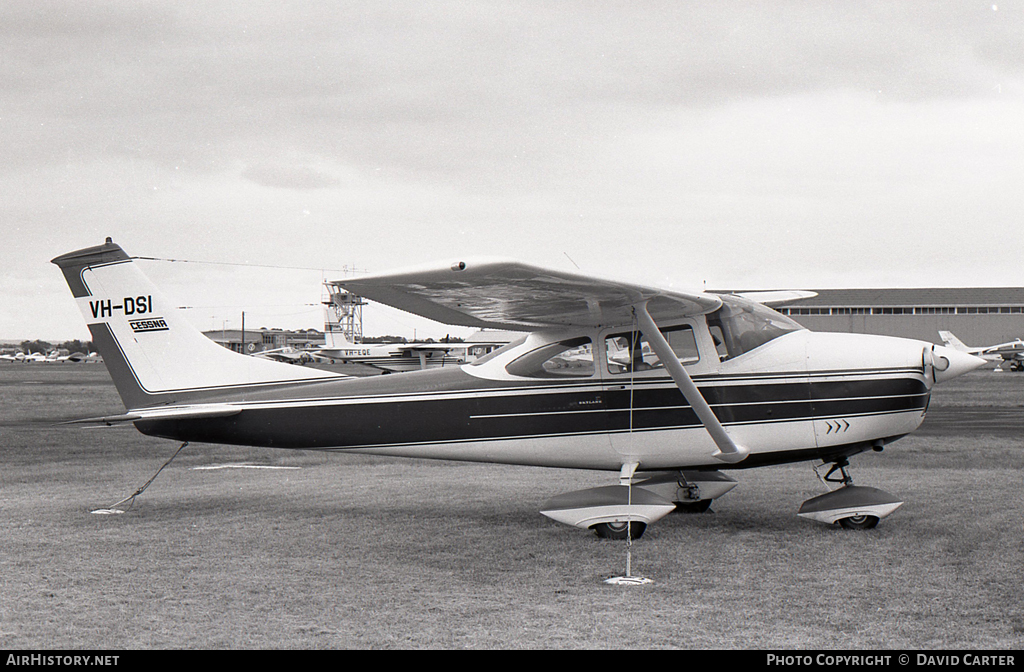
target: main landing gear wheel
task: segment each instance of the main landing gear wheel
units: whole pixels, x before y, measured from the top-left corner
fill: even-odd
[[[873,528],[879,523],[879,518],[871,515],[858,515],[842,518],[837,521],[844,529],[853,530],[864,530]]]
[[[646,528],[646,524],[641,522],[633,522],[630,523],[620,522],[597,523],[590,528],[594,530],[598,537],[605,539],[624,540],[627,538],[627,533],[632,540],[640,539]]]

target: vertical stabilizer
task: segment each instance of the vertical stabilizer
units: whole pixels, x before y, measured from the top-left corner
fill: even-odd
[[[963,352],[967,352],[971,350],[971,348],[965,344],[950,331],[941,330],[938,332],[944,344],[949,347]]]
[[[324,306],[324,323],[325,350],[338,349],[353,347],[353,344],[349,341],[345,335],[338,309],[334,303],[330,303]]]
[[[329,372],[303,369],[294,365],[264,360],[233,352],[213,342],[192,325],[181,311],[165,298],[128,255],[108,238],[106,244],[65,254],[51,260],[62,270],[90,330],[94,344],[102,357],[127,408],[134,409],[152,405],[200,400],[232,390],[265,383],[285,383],[340,377]]]

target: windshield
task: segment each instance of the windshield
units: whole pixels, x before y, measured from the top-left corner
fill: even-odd
[[[722,295],[723,304],[720,309],[708,315],[707,322],[722,360],[736,357],[787,333],[804,329],[801,325],[789,318],[759,303],[736,296]]]

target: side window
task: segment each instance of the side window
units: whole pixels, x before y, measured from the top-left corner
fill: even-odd
[[[640,331],[611,334],[605,340],[605,348],[608,372],[615,374],[619,374],[664,368],[663,364],[655,353],[647,339]],[[688,324],[661,330],[676,356],[684,365],[697,362],[699,358],[693,329]]]
[[[508,373],[519,376],[543,378],[582,377],[590,377],[595,373],[591,339],[586,336],[547,344],[517,358],[504,367]]]

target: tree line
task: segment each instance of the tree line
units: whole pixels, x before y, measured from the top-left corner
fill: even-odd
[[[54,350],[66,350],[70,353],[79,352],[87,354],[95,350],[92,341],[82,341],[77,339],[54,344],[43,340],[22,341],[18,346],[20,350],[26,354],[30,354],[37,353],[45,355]]]

